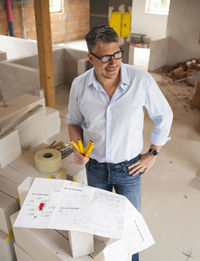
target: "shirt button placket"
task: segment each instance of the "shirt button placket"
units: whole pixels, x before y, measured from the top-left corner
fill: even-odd
[[[111,144],[111,128],[112,116],[111,105],[109,104],[107,108],[106,115],[106,162],[111,162],[111,155],[112,151]]]

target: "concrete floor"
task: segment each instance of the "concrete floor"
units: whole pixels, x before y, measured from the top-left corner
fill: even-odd
[[[200,123],[199,110],[195,109],[191,110],[187,113],[177,113],[177,102],[175,98],[171,105],[175,112],[175,118],[171,132],[171,140],[163,148],[159,155],[156,163],[150,171],[146,175],[142,177],[143,190],[142,205],[142,213],[157,244],[140,253],[141,261],[173,261],[200,260]],[[57,136],[57,140],[63,140],[69,143],[66,118],[69,93],[69,86],[56,87],[56,103],[62,119],[62,132]],[[146,115],[145,119],[144,140],[144,151],[148,150],[150,142],[150,132],[154,126],[151,121]],[[167,97],[173,100],[173,95]]]

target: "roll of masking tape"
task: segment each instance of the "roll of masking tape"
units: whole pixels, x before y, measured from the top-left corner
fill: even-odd
[[[58,171],[61,167],[62,163],[61,164],[62,159],[61,158],[61,154],[58,150],[54,149],[44,149],[35,153],[34,157],[35,167],[39,172],[48,173],[50,173]]]

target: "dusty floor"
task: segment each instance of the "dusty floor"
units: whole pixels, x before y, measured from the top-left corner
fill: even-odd
[[[175,84],[166,77],[159,74],[153,73],[153,75],[170,104],[174,113],[174,120],[170,135],[172,139],[163,148],[159,155],[156,163],[153,167],[142,179],[143,187],[142,212],[157,244],[140,253],[141,261],[173,261],[200,260],[200,110],[190,106],[190,102],[194,87],[188,86],[183,83],[179,83]],[[62,120],[62,133],[56,138],[69,142],[66,119],[68,98],[69,98],[69,87],[64,86],[56,88],[56,99],[57,109],[59,109]],[[150,143],[150,132],[154,126],[151,121],[146,115],[145,119],[144,142],[144,151],[148,150]]]

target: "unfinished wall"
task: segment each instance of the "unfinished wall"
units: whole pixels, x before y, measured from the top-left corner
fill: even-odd
[[[35,90],[40,88],[39,74],[38,65],[38,55],[26,57],[20,59],[8,60],[0,62],[0,82],[1,80],[0,96],[2,96],[4,101],[8,101],[12,99],[25,93],[34,94]],[[67,83],[71,83],[73,79],[81,73],[85,72],[88,68],[88,62],[87,51],[83,51],[67,48],[62,48],[53,51],[54,78],[54,83],[55,87]]]
[[[7,54],[7,59],[14,59],[23,56],[25,56],[37,54],[37,42],[34,40],[27,40],[19,38],[1,35],[0,36],[0,50],[6,52]]]
[[[170,9],[167,28],[167,35],[169,39],[168,55],[167,64],[172,65],[181,62],[185,61],[192,58],[200,58],[200,20],[199,16],[200,8],[200,0],[193,0],[191,4],[191,2],[186,0],[182,0],[181,3],[175,0],[171,0]]]
[[[132,19],[131,32],[134,33],[145,34],[148,39],[152,40],[159,39],[164,37],[166,34],[167,21],[168,17],[167,15],[162,15],[145,13],[145,4],[146,0],[133,0],[132,11]]]
[[[164,38],[162,39],[161,39],[153,41],[150,42],[150,50],[149,65],[148,69],[149,71],[153,71],[157,69],[162,67],[167,64],[168,54],[168,48],[169,38]]]
[[[53,13],[50,14],[51,20],[52,38],[52,42],[56,43],[79,39],[83,38],[89,29],[89,0],[62,0],[62,11]],[[15,37],[30,39],[36,39],[35,17],[34,12],[34,4],[33,0],[24,0],[23,3],[24,25],[25,30],[23,30],[22,21],[23,23],[22,17],[20,1],[14,0],[12,2],[13,21]],[[4,0],[0,0],[0,34],[5,35],[9,35],[8,28],[7,15]]]

